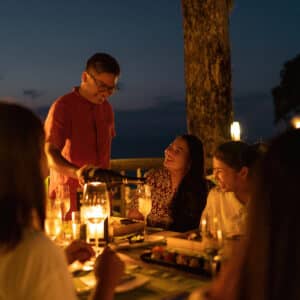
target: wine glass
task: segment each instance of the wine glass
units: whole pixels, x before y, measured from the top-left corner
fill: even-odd
[[[104,220],[109,217],[110,213],[110,206],[109,197],[107,189],[106,184],[101,182],[89,182],[84,185],[83,196],[83,200],[85,204],[85,219],[87,220],[89,228],[89,236],[90,240],[93,236],[95,239],[95,251],[97,256],[99,251],[98,242],[99,237],[100,233],[100,228],[103,227]]]
[[[215,275],[214,260],[223,246],[223,233],[219,220],[217,216],[212,216],[204,215],[201,220],[200,227],[202,240],[204,247],[204,251],[207,255],[209,259],[211,271],[212,275]]]
[[[144,216],[144,224],[145,222],[144,231],[144,241],[146,241],[147,237],[147,233],[146,229],[147,223],[147,217],[150,212],[151,212],[152,204],[151,193],[150,186],[146,184],[139,186],[137,189],[138,207],[139,212]]]

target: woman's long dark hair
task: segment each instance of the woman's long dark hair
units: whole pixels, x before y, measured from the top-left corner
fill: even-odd
[[[172,200],[170,208],[171,210],[171,216],[173,220],[172,224],[170,225],[170,229],[176,231],[187,231],[198,227],[202,212],[205,207],[207,194],[208,193],[207,182],[205,178],[204,152],[202,143],[200,139],[193,135],[186,134],[180,136],[187,144],[189,152],[190,162],[190,166],[188,171],[182,180]]]
[[[44,133],[42,124],[38,117],[29,110],[16,104],[12,104],[0,102],[0,221],[0,246],[6,249],[14,248],[22,238],[23,230],[31,225],[33,211],[36,211],[42,225],[45,217],[44,206],[44,199],[45,199],[43,178],[41,172],[41,162],[43,153],[44,141]]]
[[[250,209],[249,240],[245,256],[247,258],[241,272],[240,291],[239,299],[275,300],[284,299],[289,299],[293,300],[300,299],[300,291],[298,283],[300,279],[300,261],[299,257],[300,245],[300,240],[297,232],[300,227],[299,208],[300,194],[299,190],[300,176],[300,130],[293,130],[285,133],[273,140],[269,150],[262,162],[259,174],[253,188],[254,193]],[[255,295],[252,290],[264,289]]]
[[[231,265],[235,267],[235,272],[228,273],[226,278],[223,278],[223,290],[219,292],[217,296],[211,299],[218,300],[279,300],[283,299],[296,300],[300,299],[299,281],[300,277],[300,240],[298,232],[300,225],[299,208],[300,194],[299,190],[300,176],[300,130],[293,130],[285,133],[274,139],[271,143],[269,149],[256,169],[256,175],[252,182],[252,198],[250,204],[248,235],[244,247],[240,247],[238,255],[232,258]],[[227,281],[233,288],[229,291]],[[217,279],[215,286],[219,283]]]

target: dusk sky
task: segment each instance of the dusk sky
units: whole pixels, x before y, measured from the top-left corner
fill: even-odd
[[[111,98],[111,102],[116,110],[145,110],[150,107],[160,106],[179,102],[184,106],[183,36],[181,4],[179,0],[123,0],[57,1],[10,0],[1,2],[0,19],[0,54],[0,98],[23,103],[33,108],[50,105],[55,98],[70,91],[72,87],[78,85],[87,58],[96,52],[108,52],[118,59],[122,68],[121,78],[122,90]],[[300,27],[300,0],[280,1],[236,0],[230,19],[230,33],[232,52],[233,89],[235,118],[241,121],[248,135],[257,138],[271,135],[273,116],[272,98],[270,92],[272,87],[279,83],[279,72],[284,62],[300,53],[300,40],[298,31]]]

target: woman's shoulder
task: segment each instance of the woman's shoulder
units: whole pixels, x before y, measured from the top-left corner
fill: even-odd
[[[225,195],[225,194],[218,186],[214,186],[209,190],[208,197],[209,198],[217,198],[224,197]]]
[[[171,189],[171,178],[168,170],[164,168],[158,168],[156,169],[150,169],[145,175],[146,179],[146,183],[152,187],[152,188],[160,190],[163,189],[163,190],[167,190]]]
[[[46,255],[47,256],[47,260],[60,260],[64,262],[66,262],[64,251],[56,245],[46,236],[44,232],[40,231],[32,230],[27,230],[24,234],[23,244],[23,248],[29,252],[27,253],[31,255],[29,256],[33,256],[37,259],[41,258],[40,259],[44,260]]]
[[[168,170],[163,167],[154,169],[151,169],[146,172],[144,176],[145,176],[147,182],[153,180],[158,179],[169,178],[169,174]]]
[[[8,266],[12,261],[14,265],[13,267],[16,278],[26,278],[28,284],[34,280],[39,280],[39,284],[45,277],[45,275],[50,276],[50,275],[54,276],[60,272],[67,272],[67,263],[65,255],[62,249],[58,248],[52,241],[47,238],[43,232],[30,229],[24,230],[22,239],[14,249],[8,252],[4,258]],[[26,272],[26,270],[30,270],[30,272]]]

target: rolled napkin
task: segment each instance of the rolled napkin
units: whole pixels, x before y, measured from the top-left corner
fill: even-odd
[[[144,228],[144,222],[135,221],[127,219],[115,217],[111,217],[112,221],[111,219],[110,226],[112,227],[113,235],[114,236],[120,236],[129,234],[133,233],[142,232]]]

